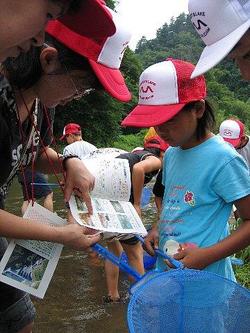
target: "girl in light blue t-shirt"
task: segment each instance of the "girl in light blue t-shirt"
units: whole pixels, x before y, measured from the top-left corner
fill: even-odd
[[[165,152],[162,182],[165,187],[161,217],[157,227],[152,230],[145,242],[149,252],[153,254],[153,247],[150,242],[182,261],[186,267],[211,271],[233,280],[235,279],[229,256],[234,253],[246,247],[250,242],[250,180],[248,168],[242,157],[219,137],[214,135],[212,131],[215,121],[213,111],[206,99],[206,84],[203,75],[194,79],[190,79],[194,66],[187,62],[171,59],[152,65],[141,74],[140,81],[139,102],[137,107],[125,118],[122,125],[138,127],[147,127],[154,126],[156,132],[172,146]],[[236,206],[244,223],[230,236],[228,222],[233,204]],[[158,259],[158,268],[162,270],[168,269],[163,259]]]

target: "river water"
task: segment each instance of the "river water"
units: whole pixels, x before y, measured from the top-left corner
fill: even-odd
[[[62,253],[60,260],[46,294],[43,300],[33,298],[37,311],[37,316],[34,328],[32,333],[92,333],[96,332],[101,333],[123,333],[128,332],[126,318],[127,304],[110,304],[104,305],[102,301],[102,296],[106,295],[106,290],[103,261],[98,258],[92,258],[87,253],[74,251],[65,248]],[[22,202],[22,196],[20,186],[14,181],[6,205],[6,210],[13,213],[20,215],[20,209]],[[66,211],[64,208],[62,192],[57,188],[54,192],[54,209],[61,217],[65,216]],[[127,293],[129,287],[129,283],[126,275],[121,272],[120,285],[120,290],[123,295]],[[145,223],[149,223],[155,215],[151,204],[143,214],[143,219]]]

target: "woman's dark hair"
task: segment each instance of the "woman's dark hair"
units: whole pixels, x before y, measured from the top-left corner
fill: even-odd
[[[203,115],[198,121],[197,129],[196,134],[198,140],[199,140],[205,137],[207,131],[213,131],[215,124],[215,118],[213,109],[209,102],[205,99],[205,110]],[[186,105],[183,110],[188,111],[192,109],[194,109],[199,110],[203,105],[201,101],[194,101],[196,102],[191,102]]]
[[[18,58],[9,58],[1,64],[1,70],[7,77],[11,85],[19,89],[27,89],[33,86],[41,77],[43,72],[40,61],[40,56],[42,49],[47,45],[40,47],[32,47],[29,52],[21,54]],[[59,42],[48,34],[46,34],[46,43],[50,46],[54,47],[58,52],[58,57],[59,61],[64,69],[68,71],[75,70],[84,70],[93,73],[91,68],[87,59],[80,55],[76,53]],[[99,83],[96,77],[95,83],[91,84],[93,88],[99,88]]]

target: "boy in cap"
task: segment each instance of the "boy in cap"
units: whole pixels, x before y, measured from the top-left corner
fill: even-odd
[[[151,242],[161,248],[164,252],[175,243],[176,247],[172,254],[177,259],[181,260],[186,267],[211,271],[230,279],[235,280],[230,260],[228,256],[249,245],[250,235],[250,184],[249,171],[243,159],[220,138],[212,133],[215,120],[212,108],[206,100],[206,84],[203,75],[191,80],[190,76],[195,67],[190,63],[173,59],[168,60],[150,66],[141,74],[139,88],[139,104],[122,122],[122,126],[145,127],[153,126],[160,137],[168,142],[170,146],[164,156],[162,181],[165,188],[161,218],[158,223],[158,228],[152,229],[145,242],[148,251],[153,255],[154,251]],[[228,221],[233,204],[237,207],[243,222],[233,234],[229,235],[228,226]],[[158,257],[158,269],[166,270],[166,263]]]
[[[222,60],[227,56],[235,61],[241,72],[243,79],[250,80],[250,0],[189,0],[189,13],[194,27],[206,45],[194,70],[191,76],[193,78],[199,76],[218,64]]]
[[[97,148],[93,145],[83,140],[82,135],[81,127],[79,124],[73,123],[68,123],[64,128],[62,137],[59,139],[62,141],[66,141],[68,145],[64,148],[63,153],[64,156],[74,155],[78,157],[82,160],[88,154],[96,150]]]
[[[131,193],[129,201],[133,204],[138,214],[141,216],[141,200],[143,188],[158,172],[162,165],[162,157],[165,151],[168,147],[167,143],[157,135],[153,135],[146,138],[144,142],[144,147],[140,148],[139,147],[131,152],[121,154],[115,157],[128,160],[131,176]],[[131,234],[127,235],[117,234],[115,239],[107,242],[108,248],[111,252],[118,256],[121,254],[121,245],[127,255],[130,265],[140,274],[144,274],[143,255],[142,247],[140,242],[136,236]],[[118,288],[119,268],[108,261],[105,261],[105,269],[108,292],[108,296],[103,298],[104,303],[120,302],[120,297]]]

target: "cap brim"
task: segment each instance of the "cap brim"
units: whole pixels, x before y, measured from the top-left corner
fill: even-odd
[[[114,23],[110,12],[104,4],[103,1],[97,0],[86,0],[82,2],[81,7],[74,13],[65,15],[58,20],[70,29],[79,34],[86,37],[91,38],[95,38],[112,36],[115,32],[116,28]]]
[[[179,113],[186,104],[173,104],[171,105],[139,105],[123,120],[121,124],[122,126],[141,127],[148,127],[160,125],[169,120]]]
[[[64,136],[61,136],[59,140],[61,141],[65,140],[66,136],[67,135],[62,135]]]
[[[240,138],[236,139],[232,139],[224,138],[223,136],[224,141],[228,142],[229,143],[234,147],[237,147],[240,143],[241,139]]]
[[[194,78],[203,74],[218,64],[221,60],[227,56],[241,38],[244,34],[250,27],[250,19],[244,23],[230,34],[217,42],[209,46],[205,47],[195,68],[190,78]]]
[[[119,69],[112,69],[108,67],[98,63],[90,59],[89,58],[89,62],[92,68],[100,82],[103,86],[106,91],[113,97],[123,102],[127,102],[131,100],[132,96],[126,85],[124,78],[122,74]]]

